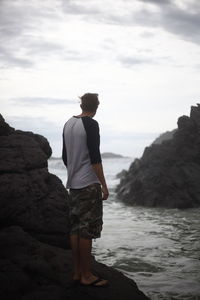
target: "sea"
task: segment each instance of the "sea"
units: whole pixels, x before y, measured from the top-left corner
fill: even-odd
[[[104,207],[103,224],[103,229],[101,238],[95,240],[93,244],[93,254],[97,261],[101,262],[118,270],[128,277],[134,280],[140,289],[152,300],[200,300],[200,208],[180,210],[181,209],[150,208],[135,206],[127,206],[116,197],[115,189],[120,179],[115,176],[123,170],[127,170],[135,158],[125,157],[123,158],[109,158],[103,159],[103,167],[110,193],[109,199],[103,202]],[[66,168],[60,158],[51,158],[48,162],[49,172],[57,175],[66,187],[67,173]]]

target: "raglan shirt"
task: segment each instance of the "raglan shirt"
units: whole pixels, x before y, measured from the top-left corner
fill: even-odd
[[[82,117],[76,117],[74,116],[67,121],[64,126],[63,131],[63,146],[62,157],[68,173],[67,188],[78,189],[85,187],[93,183],[100,183],[98,178],[93,169],[92,164],[101,163],[100,144],[99,126],[97,121],[88,116]]]

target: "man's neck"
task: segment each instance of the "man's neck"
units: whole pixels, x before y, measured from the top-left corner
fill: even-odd
[[[94,118],[95,113],[93,112],[84,112],[84,111],[79,115],[76,117],[83,117],[87,116],[92,118],[93,116]]]

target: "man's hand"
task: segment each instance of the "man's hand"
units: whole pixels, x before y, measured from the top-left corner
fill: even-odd
[[[109,192],[107,187],[103,186],[102,187],[102,200],[107,200],[109,196]]]
[[[94,170],[94,171],[98,178],[101,184],[102,194],[102,200],[106,200],[108,199],[109,193],[105,179],[103,169],[103,167],[101,163],[96,163],[98,164],[92,164],[92,166]]]

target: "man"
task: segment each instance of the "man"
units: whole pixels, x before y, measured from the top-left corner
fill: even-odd
[[[92,119],[95,115],[99,104],[98,94],[86,93],[81,98],[81,105],[82,113],[69,119],[64,125],[63,134],[63,146],[62,157],[68,173],[67,187],[69,190],[70,230],[70,241],[72,252],[74,267],[73,281],[82,283],[82,285],[100,287],[108,285],[108,281],[100,278],[92,273],[91,262],[92,239],[100,238],[102,227],[102,200],[106,200],[109,194],[103,170],[100,152],[100,139],[98,122]]]

